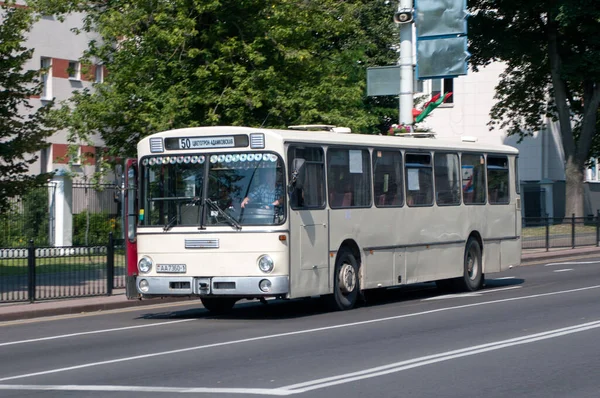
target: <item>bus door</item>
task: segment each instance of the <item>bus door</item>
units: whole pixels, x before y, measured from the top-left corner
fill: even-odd
[[[126,284],[126,294],[127,298],[132,299],[138,298],[139,294],[136,287],[137,265],[137,250],[136,229],[138,213],[137,186],[138,174],[137,159],[127,159],[124,174],[123,191],[124,217],[125,241],[125,257],[127,269]]]
[[[304,147],[295,145],[289,147],[288,153],[289,177],[288,195],[290,207],[289,217],[290,235],[290,294],[294,297],[326,294],[330,292],[329,279],[328,237],[329,233],[328,213],[325,207],[325,167],[322,147]]]

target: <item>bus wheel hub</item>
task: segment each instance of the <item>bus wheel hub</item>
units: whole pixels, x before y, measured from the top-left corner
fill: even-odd
[[[356,285],[356,275],[354,267],[350,264],[343,264],[340,270],[339,277],[339,286],[341,290],[345,294],[349,294],[355,289]]]

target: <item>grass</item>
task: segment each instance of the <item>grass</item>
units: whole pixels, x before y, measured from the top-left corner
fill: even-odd
[[[551,238],[554,235],[571,235],[572,231],[572,225],[569,223],[565,224],[558,224],[549,226],[549,234]],[[538,226],[534,227],[522,227],[522,235],[524,238],[531,237],[545,237],[546,233],[546,226]],[[576,236],[582,234],[589,234],[596,233],[596,226],[590,225],[575,224],[575,232]]]

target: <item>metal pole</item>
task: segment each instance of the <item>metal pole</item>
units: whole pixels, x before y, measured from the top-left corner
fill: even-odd
[[[109,239],[107,249],[107,294],[108,296],[112,295],[113,288],[114,282],[114,257],[115,257],[113,233],[111,231],[109,234]]]
[[[34,241],[30,239],[28,250],[28,298],[31,303],[35,302],[36,282],[36,267],[35,250]]]
[[[600,209],[598,210],[596,210],[596,247],[600,246]]]
[[[408,23],[400,24],[400,84],[399,107],[399,125],[412,126],[413,122],[412,110],[414,105],[413,94],[413,45],[412,41],[413,37],[413,23]],[[398,10],[399,12],[413,9],[413,0],[400,0]]]
[[[572,213],[571,238],[572,248],[575,248],[575,215],[576,214]]]
[[[546,220],[545,225],[546,225],[545,232],[545,245],[546,251],[549,251],[550,242],[549,238],[550,220],[549,216],[547,213],[545,216]]]

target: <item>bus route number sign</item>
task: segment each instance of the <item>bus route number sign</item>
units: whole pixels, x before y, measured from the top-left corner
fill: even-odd
[[[212,148],[216,148],[235,147],[235,142],[234,137],[228,136],[230,137],[213,137],[191,138],[179,138],[179,149],[189,149]]]

